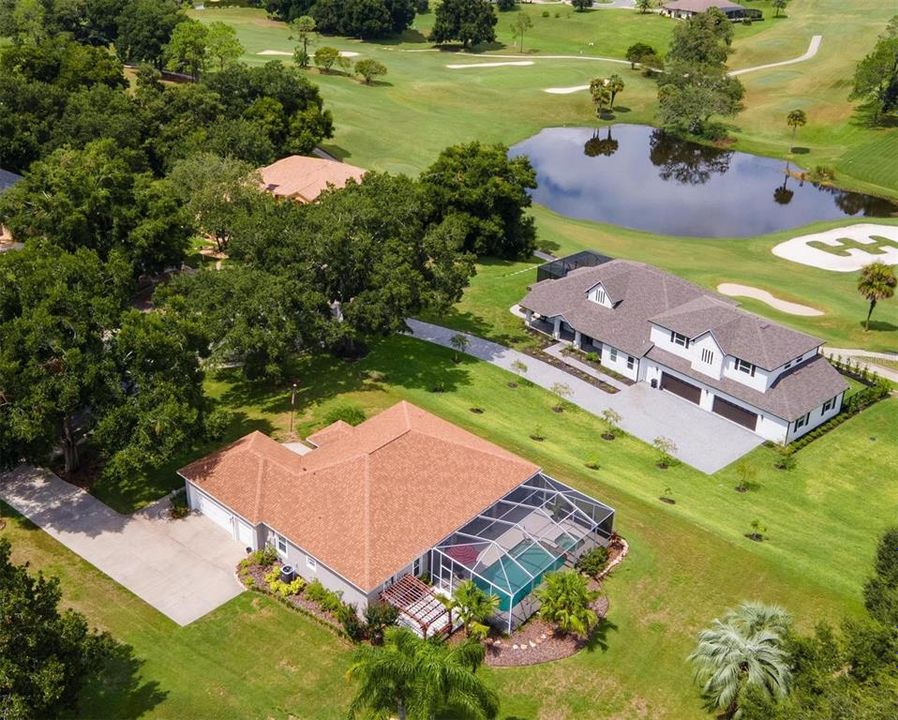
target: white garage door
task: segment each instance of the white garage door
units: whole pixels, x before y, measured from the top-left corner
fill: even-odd
[[[253,530],[250,526],[239,519],[236,519],[238,536],[237,539],[244,547],[255,547],[254,534]]]
[[[227,510],[217,503],[204,495],[200,494],[199,501],[199,512],[233,535],[233,531],[232,514]]]

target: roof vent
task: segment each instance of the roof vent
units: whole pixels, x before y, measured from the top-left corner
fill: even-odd
[[[768,323],[765,322],[760,324],[760,328],[765,330],[769,328],[770,327],[769,323]]]

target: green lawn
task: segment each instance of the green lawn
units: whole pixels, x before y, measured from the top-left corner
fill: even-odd
[[[367,358],[351,364],[325,359],[298,363],[296,373],[303,381],[296,422],[303,435],[320,426],[329,407],[351,401],[373,414],[403,397],[543,465],[549,473],[612,504],[618,511],[619,529],[632,544],[632,555],[607,585],[612,608],[603,648],[549,666],[486,672],[503,698],[503,717],[588,718],[652,717],[677,719],[702,715],[685,660],[694,632],[723,609],[748,597],[786,604],[806,629],[819,619],[859,611],[859,591],[871,559],[877,532],[893,519],[898,493],[893,477],[898,448],[887,440],[898,430],[898,400],[884,402],[800,451],[798,467],[789,473],[772,469],[773,451],[761,447],[748,458],[757,471],[757,488],[743,496],[732,490],[737,481],[733,468],[709,477],[682,466],[663,471],[654,466],[652,449],[627,437],[610,443],[599,439],[599,422],[581,411],[552,412],[553,396],[537,387],[508,388],[508,373],[470,359],[455,365],[450,351],[400,336],[379,343]],[[341,677],[348,659],[346,646],[301,616],[252,595],[244,595],[185,629],[180,629],[41,534],[12,523],[10,530],[18,556],[62,577],[68,601],[134,648],[140,684],[157,683],[153,688],[134,688],[117,673],[93,691],[82,709],[83,717],[136,716],[138,706],[150,717],[270,716],[340,717],[349,693]],[[288,422],[286,390],[256,388],[230,378],[212,383],[212,390],[231,408],[256,408],[234,434],[258,427],[283,432]],[[759,545],[742,537],[756,517],[768,527],[769,540]],[[527,437],[537,423],[545,429],[546,441],[537,443]],[[378,384],[364,378],[367,370],[383,371],[387,379]],[[672,494],[678,503],[672,507],[657,501],[660,494]],[[586,469],[583,462],[596,458],[601,466],[598,472]],[[429,391],[439,379],[446,385],[444,394]],[[475,404],[485,409],[483,416],[469,412]]]
[[[466,55],[432,49],[425,39],[433,21],[433,13],[417,17],[414,27],[399,40],[365,42],[344,38],[320,38],[318,42],[379,59],[389,67],[385,84],[370,88],[342,75],[323,76],[311,71],[336,119],[336,136],[327,148],[341,157],[369,168],[414,173],[427,166],[444,146],[471,139],[514,143],[547,126],[596,123],[587,94],[549,95],[543,89],[586,84],[594,76],[621,73],[627,83],[615,121],[652,124],[655,119],[655,84],[625,66],[578,58],[593,56],[622,58],[627,47],[638,40],[666,50],[675,21],[655,15],[603,9],[578,14],[565,5],[523,5],[520,10],[500,14],[497,43],[479,53]],[[856,62],[868,52],[895,9],[877,0],[791,0],[787,17],[774,18],[768,0],[752,0],[752,6],[764,10],[767,20],[750,26],[736,25],[731,66],[738,69],[802,56],[814,34],[824,35],[818,55],[806,63],[741,76],[747,90],[745,109],[731,125],[739,149],[780,157],[789,151],[790,132],[785,123],[786,113],[797,106],[806,110],[810,122],[799,132],[796,144],[809,151],[797,157],[805,168],[823,164],[836,167],[840,184],[898,198],[898,170],[889,161],[898,142],[898,128],[872,129],[860,122],[847,98]],[[245,61],[257,64],[277,57],[257,54],[267,50],[292,52],[294,44],[285,25],[268,19],[260,9],[212,8],[193,14],[204,21],[221,20],[233,24],[247,50]],[[535,25],[525,39],[525,54],[534,66],[449,70],[448,63],[476,62],[491,54],[516,54],[510,27],[514,12],[529,13]],[[575,60],[546,60],[552,53],[577,56]]]

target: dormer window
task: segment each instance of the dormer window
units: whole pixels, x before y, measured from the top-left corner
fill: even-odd
[[[676,344],[688,349],[690,345],[690,339],[686,336],[672,331],[670,339],[672,343]]]
[[[748,374],[753,377],[755,376],[756,366],[750,363],[739,358],[735,358],[735,368],[739,371]]]

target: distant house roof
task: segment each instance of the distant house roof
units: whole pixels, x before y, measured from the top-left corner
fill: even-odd
[[[745,10],[743,6],[724,0],[674,0],[663,5],[663,9],[671,11],[676,10],[688,12],[701,13],[706,11],[713,7],[723,11],[728,9],[733,10]]]
[[[462,525],[536,473],[539,467],[405,401],[354,427],[340,421],[309,437],[320,447],[300,457],[262,433],[253,432],[233,444],[180,470],[181,475],[252,523],[265,523],[365,592],[371,591]]]
[[[0,170],[0,192],[4,191],[23,179],[23,177],[15,173],[1,169]]]
[[[328,186],[343,188],[350,179],[361,180],[367,170],[333,160],[297,155],[293,155],[282,159],[260,170],[263,187],[277,197],[283,197],[306,203],[314,202]]]
[[[737,308],[735,301],[704,289],[653,266],[626,260],[613,260],[596,267],[576,269],[563,278],[536,283],[520,305],[547,317],[562,316],[571,326],[592,337],[637,357],[645,355],[653,346],[650,337],[650,322],[694,339],[710,331],[723,351],[767,370],[772,370],[799,356],[820,346],[822,341],[812,336],[792,330]],[[601,283],[614,307],[610,309],[589,300],[587,291]]]

